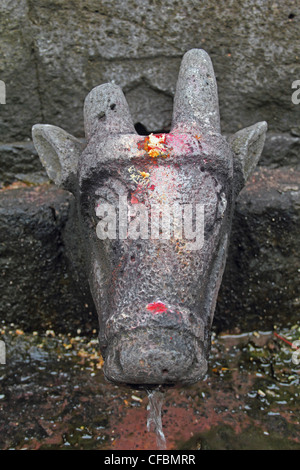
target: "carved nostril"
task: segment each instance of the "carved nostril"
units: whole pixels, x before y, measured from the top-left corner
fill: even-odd
[[[116,108],[116,104],[114,103],[110,105],[110,109],[113,110]]]
[[[169,370],[168,372],[168,369],[162,369],[162,374],[164,375],[168,374]]]

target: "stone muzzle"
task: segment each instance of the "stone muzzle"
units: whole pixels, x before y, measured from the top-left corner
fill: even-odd
[[[173,329],[161,328],[152,329],[141,328],[134,331],[123,332],[120,336],[115,337],[109,346],[106,355],[104,372],[107,379],[112,382],[130,384],[139,384],[150,385],[184,383],[189,383],[197,374],[199,379],[206,373],[206,361],[203,354],[203,344],[193,336],[188,333]]]

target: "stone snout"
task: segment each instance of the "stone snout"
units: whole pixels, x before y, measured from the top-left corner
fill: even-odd
[[[185,309],[180,310],[174,306],[170,306],[158,300],[145,306],[139,305],[115,314],[111,317],[106,326],[106,334],[108,342],[108,346],[105,352],[105,363],[104,372],[106,377],[109,381],[117,383],[154,385],[161,384],[186,384],[195,382],[205,375],[207,368],[207,351],[209,340],[202,318],[193,316]]]
[[[195,382],[203,377],[207,370],[207,340],[205,336],[204,325],[200,317],[197,321],[198,325],[191,322],[190,316],[187,311],[183,312],[175,308],[168,307],[162,301],[157,301],[146,306],[139,322],[135,315],[135,321],[128,328],[128,320],[125,315],[120,315],[116,323],[120,323],[122,318],[123,328],[117,327],[113,318],[107,325],[108,347],[105,354],[105,362],[104,373],[108,380],[116,383],[153,385],[164,384],[171,385],[180,383],[187,384]]]
[[[204,356],[203,347],[198,339],[193,336],[186,333],[171,329],[160,330],[147,328],[125,333],[115,338],[111,343],[106,358],[104,372],[107,379],[112,382],[117,383],[150,385],[167,384],[171,385],[176,384],[186,384],[195,382],[201,379],[205,375],[207,368],[207,362]]]

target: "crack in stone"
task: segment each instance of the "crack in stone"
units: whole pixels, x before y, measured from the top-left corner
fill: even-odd
[[[40,76],[38,62],[38,53],[36,45],[33,38],[33,34],[30,34],[31,40],[31,55],[35,72],[37,87],[37,93],[39,101],[40,109],[40,113],[42,121],[43,123],[44,121],[45,115],[42,96]],[[32,6],[30,1],[26,0],[27,10],[27,18],[30,25],[34,25],[34,21],[32,17]]]

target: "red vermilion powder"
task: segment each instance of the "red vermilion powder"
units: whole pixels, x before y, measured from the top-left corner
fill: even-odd
[[[155,314],[162,313],[167,311],[167,308],[165,304],[159,301],[147,305],[146,308],[151,311],[151,312]]]

